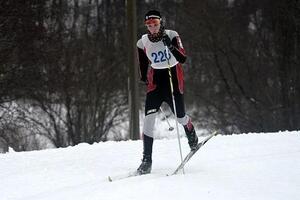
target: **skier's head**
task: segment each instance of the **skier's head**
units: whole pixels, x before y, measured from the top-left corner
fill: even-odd
[[[149,39],[153,42],[157,42],[161,40],[164,30],[164,28],[162,24],[162,21],[160,12],[156,10],[149,10],[145,15],[144,22],[148,30]]]

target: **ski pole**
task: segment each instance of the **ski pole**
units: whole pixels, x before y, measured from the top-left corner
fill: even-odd
[[[166,52],[166,56],[165,54],[168,64],[168,68],[170,84],[171,93],[173,105],[174,114],[176,119],[176,127],[178,142],[180,154],[181,160],[182,163],[183,161],[182,150],[181,145],[179,132],[178,123],[176,107],[175,102],[174,94],[174,90],[172,80],[171,68],[169,58],[169,54],[170,56],[167,45],[164,42]],[[183,174],[185,174],[184,168],[182,168]]]
[[[171,126],[167,117],[165,113],[161,107],[160,108],[160,109],[163,114],[164,118],[167,122],[169,126],[169,131],[173,131],[174,129],[175,128]]]

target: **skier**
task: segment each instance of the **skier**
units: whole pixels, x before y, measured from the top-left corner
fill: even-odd
[[[183,70],[181,64],[185,62],[186,58],[185,51],[179,36],[177,32],[172,30],[165,30],[162,20],[160,12],[155,10],[150,10],[145,14],[144,22],[147,28],[147,34],[145,34],[137,41],[137,47],[140,71],[140,80],[147,85],[147,92],[145,106],[145,115],[143,131],[143,156],[141,165],[137,169],[137,174],[147,174],[151,172],[152,162],[153,132],[156,114],[161,106],[162,102],[166,102],[174,114],[169,75],[169,66],[171,67],[171,71],[175,102],[178,122],[183,125],[188,141],[189,145],[192,151],[198,144],[198,138],[195,132],[194,127],[189,116],[186,115],[185,111],[183,95]],[[166,50],[166,45],[168,49],[168,53]],[[151,66],[149,70],[148,69],[149,64]]]

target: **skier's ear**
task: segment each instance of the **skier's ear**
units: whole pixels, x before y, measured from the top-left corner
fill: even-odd
[[[166,18],[164,17],[162,17],[160,21],[161,26],[164,26],[166,21]]]

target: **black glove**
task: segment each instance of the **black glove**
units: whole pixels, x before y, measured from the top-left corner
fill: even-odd
[[[166,47],[167,46],[171,51],[172,49],[173,51],[174,47],[171,42],[171,40],[167,34],[164,34],[162,38],[162,41]]]
[[[146,79],[142,79],[141,77],[140,81],[140,85],[146,85],[147,87],[148,83],[148,80]]]

